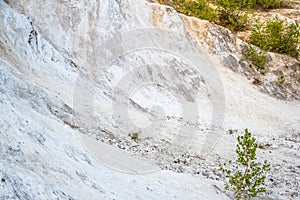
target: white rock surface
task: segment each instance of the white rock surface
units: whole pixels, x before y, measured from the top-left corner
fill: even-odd
[[[199,42],[193,31],[187,25],[187,20],[196,21],[179,16],[173,9],[139,0],[115,1],[58,1],[15,0],[11,1],[0,1],[0,125],[0,178],[4,178],[0,185],[0,199],[229,199],[222,191],[222,181],[213,180],[217,173],[213,170],[218,166],[218,161],[233,157],[235,136],[247,127],[257,136],[259,141],[271,144],[269,149],[264,150],[260,156],[267,158],[274,167],[270,173],[277,184],[268,183],[271,188],[270,197],[280,199],[289,199],[299,191],[299,158],[300,106],[298,101],[284,102],[259,92],[251,85],[247,79],[223,67],[220,63],[220,55],[214,56],[202,52],[195,41]],[[178,166],[172,163],[184,147],[191,154],[198,154],[200,159],[189,158],[191,165],[182,164]],[[224,126],[212,127],[211,117],[224,115],[223,104],[225,111]],[[197,122],[189,112],[196,104],[199,108]],[[198,67],[191,65],[193,55],[188,52],[197,52]],[[139,131],[139,139],[135,142],[127,135]],[[220,45],[213,48],[220,52],[228,50]],[[192,176],[198,169],[203,175]],[[229,129],[238,131],[233,134],[227,134]],[[159,167],[171,169],[176,172],[158,169]],[[126,92],[131,92],[128,100]],[[180,170],[187,173],[177,174]],[[109,61],[109,66],[102,65]],[[225,100],[221,98],[223,91]]]

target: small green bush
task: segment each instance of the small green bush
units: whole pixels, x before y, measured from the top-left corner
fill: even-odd
[[[197,17],[201,19],[207,20],[213,22],[215,22],[218,18],[216,11],[209,6],[207,1],[205,0],[190,1],[188,0],[173,0],[172,3],[172,4],[177,11],[187,15]]]
[[[236,9],[274,9],[279,8],[286,7],[286,3],[282,0],[217,0],[217,4],[221,5],[223,7],[228,7]]]
[[[220,7],[218,8],[219,12],[219,24],[230,29],[233,32],[243,31],[247,29],[248,27],[247,23],[248,21],[248,14],[249,10],[254,9],[271,9],[284,7],[285,4],[284,4],[282,0],[215,0],[216,4]]]
[[[217,2],[219,6],[217,9],[213,8],[209,5],[208,1],[204,0],[199,0],[195,1],[191,0],[173,0],[171,4],[177,11],[187,15],[192,16],[212,22],[223,26],[229,29],[234,32],[245,30],[248,19],[248,14],[239,10],[236,6],[233,6],[232,1],[227,0],[223,0],[219,2]]]
[[[288,5],[282,0],[252,0],[252,1],[250,0],[252,3],[249,4],[253,7],[251,8],[257,8],[270,9],[274,9],[286,7]]]
[[[278,77],[278,81],[281,85],[282,84],[285,82],[285,76],[284,75],[280,75],[282,76]]]
[[[265,69],[266,61],[266,57],[267,57],[265,52],[257,52],[259,51],[250,46],[250,47],[246,52],[245,50],[244,55],[246,59],[251,61],[254,66],[259,70],[263,70]]]
[[[216,4],[221,7],[225,8],[238,9],[240,8],[240,1],[230,0],[216,0]]]
[[[131,139],[135,141],[137,141],[139,137],[139,134],[136,132],[131,134]]]
[[[248,25],[247,26],[248,18],[248,13],[246,12],[244,12],[238,9],[234,9],[221,7],[221,8],[217,9],[219,10],[219,20],[218,24],[227,28],[233,32],[234,33],[238,32],[239,31],[243,31],[247,29]]]
[[[261,23],[253,26],[251,34],[249,40],[250,43],[259,47],[265,51],[269,51],[287,54],[294,57],[298,57],[299,53],[300,31],[299,25],[295,22],[296,23],[287,23],[286,21],[280,20],[276,17],[275,19],[266,21],[265,23]]]
[[[219,23],[220,25],[228,28],[229,29],[233,32],[243,31],[247,28],[248,14],[244,8],[244,1],[230,0],[217,0],[216,3],[219,7],[218,6],[219,16]]]
[[[265,173],[270,170],[270,166],[265,159],[264,164],[259,164],[256,160],[256,150],[258,146],[255,139],[247,129],[245,129],[245,134],[242,136],[238,136],[238,142],[236,150],[237,156],[237,160],[234,162],[230,160],[229,162],[224,164],[220,166],[220,171],[226,175],[227,181],[225,185],[225,189],[233,191],[237,199],[248,199],[252,197],[256,197],[258,193],[266,192],[266,188],[264,187],[265,181]]]

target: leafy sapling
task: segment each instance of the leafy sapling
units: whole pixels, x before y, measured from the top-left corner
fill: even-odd
[[[139,137],[139,134],[136,132],[131,134],[131,139],[135,141],[137,141]]]
[[[246,128],[244,136],[238,136],[238,143],[236,148],[237,158],[236,162],[231,160],[224,164],[220,166],[220,171],[224,174],[226,178],[225,189],[234,192],[234,196],[238,199],[249,199],[258,195],[258,193],[262,193],[266,191],[265,184],[265,180],[266,178],[265,173],[270,170],[270,164],[265,160],[263,164],[257,162],[256,154],[256,150],[258,146],[256,142],[256,138],[251,136],[251,134]]]

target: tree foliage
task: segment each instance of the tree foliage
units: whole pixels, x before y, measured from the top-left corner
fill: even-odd
[[[265,159],[264,164],[261,164],[256,161],[256,151],[258,146],[255,139],[247,129],[245,129],[245,134],[238,137],[238,143],[236,149],[237,157],[237,161],[229,161],[220,166],[220,171],[224,174],[226,178],[225,189],[233,191],[236,198],[239,199],[248,199],[252,197],[256,197],[258,193],[266,192],[266,188],[264,186],[266,177],[265,173],[270,170],[270,166]]]

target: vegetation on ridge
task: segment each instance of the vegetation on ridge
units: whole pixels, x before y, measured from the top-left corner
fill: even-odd
[[[280,20],[276,16],[274,19],[266,21],[266,22],[254,25],[252,28],[251,34],[249,40],[250,43],[259,47],[265,51],[269,51],[287,54],[294,57],[298,57],[300,49],[299,50],[300,34],[300,29],[298,23],[289,23],[286,21]]]
[[[258,23],[252,26],[249,21],[249,13],[253,13],[256,10],[276,9],[279,8],[287,7],[286,1],[280,0],[161,0],[160,2],[174,7],[177,11],[187,15],[196,17],[218,24],[227,28],[234,33],[251,29],[251,34],[248,42],[259,47],[260,48],[265,51],[270,51],[287,54],[294,57],[298,57],[299,54],[300,30],[298,23],[288,23],[285,21],[280,20],[276,17],[263,23]]]

